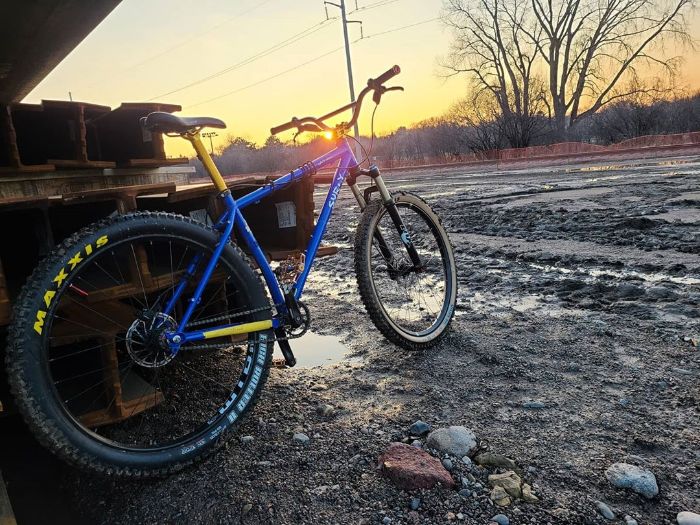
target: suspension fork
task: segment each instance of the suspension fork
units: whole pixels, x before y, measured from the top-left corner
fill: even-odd
[[[406,249],[414,268],[418,269],[422,267],[422,263],[408,231],[404,224],[394,200],[385,184],[378,168],[376,165],[372,165],[368,170],[358,170],[350,175],[352,176],[347,179],[351,189],[362,211],[366,206],[366,201],[356,184],[356,176],[359,174],[367,175],[371,177],[379,193],[383,203],[399,234],[402,243]],[[395,259],[390,249],[386,243],[380,231],[377,228],[374,233],[374,237],[377,242],[380,251],[390,268],[395,266]]]

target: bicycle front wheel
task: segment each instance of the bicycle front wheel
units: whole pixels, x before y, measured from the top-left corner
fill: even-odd
[[[361,298],[372,321],[385,337],[402,347],[413,350],[434,346],[447,332],[454,313],[457,294],[457,281],[455,259],[449,238],[438,217],[424,200],[411,193],[400,192],[395,195],[395,203],[403,222],[409,237],[422,261],[420,267],[416,268],[409,255],[402,239],[402,233],[398,231],[382,202],[377,200],[370,202],[362,213],[355,237],[355,269]]]
[[[183,345],[176,354],[168,346],[165,333],[176,329],[219,239],[219,233],[184,217],[162,213],[140,213],[112,219],[88,228],[66,240],[37,268],[18,299],[9,338],[6,363],[12,390],[23,416],[40,441],[60,457],[76,465],[104,473],[137,476],[158,475],[173,472],[214,450],[254,402],[266,379],[272,355],[273,330],[259,331],[235,340],[230,335]],[[240,249],[228,243],[189,321],[188,332],[229,324],[271,320],[271,308],[258,278]]]

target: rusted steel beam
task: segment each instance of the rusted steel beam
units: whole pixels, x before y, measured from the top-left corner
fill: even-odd
[[[150,103],[122,103],[120,107],[94,121],[102,151],[103,158],[114,161],[121,167],[156,167],[187,163],[187,159],[183,157],[167,158],[165,151],[163,136],[159,133],[152,133],[142,128],[139,119],[155,111],[161,111],[170,113],[181,110],[181,106],[172,104]]]
[[[15,172],[37,172],[42,171],[46,172],[53,171],[55,167],[47,163],[25,164],[22,160],[19,149],[17,134],[13,120],[11,106],[4,105],[0,107],[0,174]],[[26,111],[30,111],[37,112],[42,110],[41,106],[37,105],[22,105]]]
[[[55,166],[62,168],[115,168],[115,163],[102,159],[94,127],[90,121],[110,111],[110,107],[80,102],[54,101],[43,101],[41,105],[31,104],[16,104],[9,107],[10,123],[14,132],[14,147],[20,162],[14,161],[14,165],[24,171],[45,171]],[[9,149],[13,149],[13,135],[8,135],[2,142],[9,144]]]

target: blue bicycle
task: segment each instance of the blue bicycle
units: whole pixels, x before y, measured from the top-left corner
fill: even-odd
[[[355,239],[355,270],[361,298],[372,321],[385,337],[404,348],[415,350],[433,346],[445,335],[454,313],[457,290],[455,261],[450,241],[436,214],[416,194],[390,192],[375,165],[363,170],[346,138],[370,92],[376,105],[386,92],[403,88],[383,86],[401,70],[396,66],[377,78],[370,80],[355,102],[319,118],[295,119],[270,131],[274,134],[287,130],[332,133],[336,146],[325,155],[240,198],[235,200],[201,141],[200,132],[204,127],[225,128],[224,122],[213,118],[183,118],[167,113],[152,113],[141,122],[147,130],[180,136],[190,141],[215,184],[225,209],[212,228],[182,216],[159,212],[142,212],[106,219],[68,238],[40,264],[26,284],[18,300],[9,337],[6,363],[12,391],[24,418],[43,444],[70,463],[104,473],[140,477],[171,473],[215,450],[250,408],[261,390],[270,369],[274,342],[278,342],[288,367],[296,364],[289,340],[304,334],[311,321],[309,309],[302,301],[303,290],[343,182],[347,182],[362,211]],[[305,254],[271,267],[242,214],[246,207],[330,165],[337,169]],[[353,111],[350,121],[331,127],[324,122],[346,111]],[[372,186],[361,192],[357,180],[366,175]],[[231,241],[234,230],[245,252]]]

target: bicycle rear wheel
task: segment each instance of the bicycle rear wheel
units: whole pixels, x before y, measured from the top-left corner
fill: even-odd
[[[395,196],[395,203],[410,238],[417,251],[422,263],[421,269],[416,270],[402,241],[402,234],[397,229],[382,202],[378,200],[371,201],[362,213],[355,238],[355,269],[361,297],[367,311],[375,326],[391,341],[407,349],[414,350],[434,346],[446,333],[454,314],[457,292],[457,280],[454,254],[447,234],[438,217],[420,197],[410,193],[398,192]],[[391,258],[387,258],[387,251],[391,253]]]
[[[161,213],[141,213],[117,218],[87,229],[64,241],[34,272],[18,300],[8,343],[7,368],[13,394],[26,421],[44,445],[73,464],[101,472],[134,476],[157,475],[175,471],[213,451],[255,400],[266,379],[272,355],[273,331],[254,332],[237,341],[229,336],[206,340],[207,344],[187,343],[174,355],[169,350],[163,332],[175,328],[217,242],[219,233],[183,217]],[[240,250],[228,243],[187,327],[193,329],[270,319],[272,310],[259,280]],[[185,290],[173,310],[166,314],[162,311],[182,281]]]

